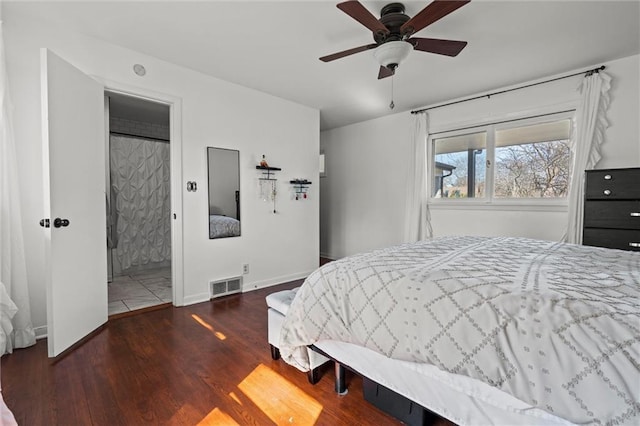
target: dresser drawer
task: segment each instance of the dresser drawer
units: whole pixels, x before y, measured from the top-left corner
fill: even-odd
[[[612,229],[584,228],[583,243],[585,245],[602,247],[635,251],[640,251],[640,230],[620,230]]]
[[[640,229],[640,201],[622,201],[612,200],[608,201],[600,200],[589,200],[585,202],[584,211],[584,227],[614,228],[629,229]]]
[[[640,169],[634,169],[598,170],[591,170],[586,172],[586,188],[585,193],[586,199],[640,199]]]

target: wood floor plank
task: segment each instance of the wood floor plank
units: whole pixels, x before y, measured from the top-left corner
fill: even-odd
[[[300,285],[299,281],[180,308],[171,307],[110,320],[104,330],[56,363],[49,363],[45,339],[32,346],[1,358],[3,397],[20,425],[129,425],[160,424],[179,425],[220,424],[257,425],[282,424],[351,425],[355,424],[394,425],[401,423],[364,401],[361,378],[349,374],[349,393],[345,396],[335,395],[332,371],[329,367],[315,386],[308,383],[306,375],[283,362],[271,360],[267,336],[267,307],[264,299],[267,294]]]

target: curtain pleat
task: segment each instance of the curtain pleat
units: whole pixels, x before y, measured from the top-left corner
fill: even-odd
[[[584,206],[583,202],[585,185],[584,176],[584,171],[594,168],[597,163],[601,158],[600,148],[605,140],[605,132],[608,125],[606,114],[610,102],[609,91],[611,87],[611,77],[603,72],[594,72],[584,78],[578,87],[581,94],[581,99],[576,115],[572,145],[572,164],[571,185],[569,191],[569,209],[567,231],[564,238],[566,242],[578,244],[582,244],[582,237]]]
[[[31,320],[27,272],[21,215],[16,154],[12,123],[12,107],[8,91],[8,78],[6,70],[5,49],[1,24],[0,22],[0,176],[0,287],[4,287],[3,298],[0,308],[0,341],[5,343],[0,347],[0,354],[11,353],[14,348],[23,348],[35,344],[35,334]]]
[[[409,160],[406,201],[404,242],[413,242],[432,237],[432,231],[427,202],[427,188],[430,187],[426,164],[427,164],[427,140],[428,134],[429,118],[427,113],[422,113],[414,115],[414,127],[412,139],[412,156]]]

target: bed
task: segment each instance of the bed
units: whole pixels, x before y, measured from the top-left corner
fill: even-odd
[[[303,371],[308,371],[307,347],[312,345],[355,371],[457,424],[639,424],[640,416],[640,253],[520,238],[446,237],[412,244],[406,244],[352,256],[325,265],[307,277],[290,306],[281,329],[280,352],[285,361]]]
[[[210,238],[215,238],[234,237],[240,235],[240,221],[234,218],[226,216],[220,215],[215,215],[211,214],[209,217],[209,232]]]

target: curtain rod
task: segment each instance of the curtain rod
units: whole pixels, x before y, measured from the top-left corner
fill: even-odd
[[[109,132],[111,135],[122,136],[131,137],[136,138],[159,142],[170,143],[170,139],[165,139],[153,137],[144,136],[140,135],[126,133],[120,132],[111,131]]]
[[[526,85],[482,95],[460,100],[421,109],[411,111],[411,114],[418,114],[430,110],[452,105],[478,99],[489,98],[492,96],[530,87],[543,84],[579,75],[583,74],[588,76],[594,73],[598,73],[606,68],[603,64],[602,66],[593,69],[559,77]]]

